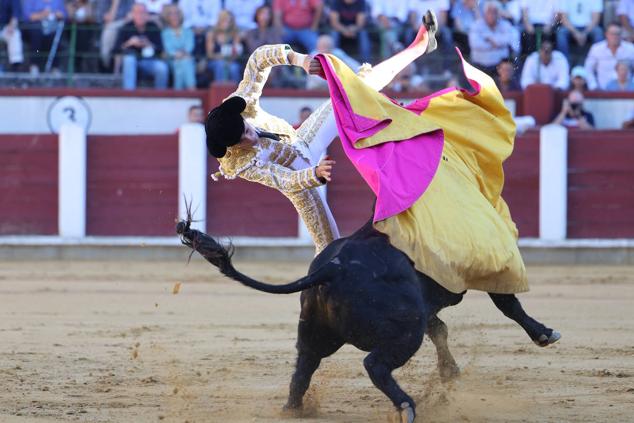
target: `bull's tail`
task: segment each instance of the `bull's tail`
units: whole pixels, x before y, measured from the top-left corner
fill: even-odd
[[[233,247],[226,248],[209,235],[190,228],[191,219],[188,215],[187,221],[181,221],[177,224],[176,229],[177,233],[181,236],[181,241],[184,245],[188,246],[197,252],[213,265],[217,267],[222,274],[251,288],[268,293],[281,294],[295,293],[322,283],[329,279],[330,270],[328,265],[322,267],[302,278],[290,283],[283,285],[272,285],[257,281],[243,274],[234,268],[232,263]]]

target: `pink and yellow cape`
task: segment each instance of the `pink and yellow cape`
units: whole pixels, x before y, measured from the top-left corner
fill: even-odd
[[[460,54],[465,75],[473,91],[456,88],[445,89],[403,107],[371,88],[340,60],[331,55],[318,55],[327,79],[339,134],[345,153],[377,197],[374,219],[374,228],[388,235],[392,244],[408,255],[418,269],[454,293],[475,289],[496,293],[516,293],[528,290],[525,268],[517,244],[517,230],[501,194],[504,180],[502,162],[512,153],[515,130],[515,125],[499,91],[491,78],[466,62]]]

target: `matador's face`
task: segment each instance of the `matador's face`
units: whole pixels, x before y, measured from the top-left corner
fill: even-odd
[[[239,143],[240,146],[245,147],[249,147],[258,143],[259,137],[255,127],[251,124],[245,120],[244,125],[245,128]]]

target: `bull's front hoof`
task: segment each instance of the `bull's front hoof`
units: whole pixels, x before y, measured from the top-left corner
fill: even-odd
[[[540,335],[540,337],[534,341],[537,345],[541,347],[545,347],[555,343],[561,338],[561,334],[553,329],[552,333],[549,336],[545,334]]]
[[[288,403],[283,406],[282,411],[282,415],[286,417],[295,418],[299,418],[303,417],[304,412],[302,404],[296,405],[288,404]]]
[[[440,377],[442,383],[447,383],[458,378],[460,375],[460,369],[454,361],[453,363],[447,363],[439,364],[438,368]]]
[[[414,409],[409,403],[405,402],[401,404],[401,408],[397,410],[398,415],[397,416],[396,423],[413,423],[416,416]]]

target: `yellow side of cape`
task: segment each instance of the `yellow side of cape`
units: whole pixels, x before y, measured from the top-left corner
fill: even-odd
[[[328,54],[326,55],[346,93],[353,93],[347,97],[353,112],[361,116],[379,121],[390,120],[390,124],[373,135],[360,139],[354,144],[355,148],[360,149],[387,142],[409,139],[417,135],[440,129],[438,125],[425,115],[417,115],[397,105],[380,93],[370,87],[344,63],[335,56]]]
[[[470,96],[458,90],[453,90],[432,98],[422,115],[444,130],[445,140],[442,159],[438,170],[426,192],[408,210],[375,224],[376,229],[388,235],[392,244],[409,256],[419,271],[431,277],[450,291],[458,293],[470,288],[495,293],[520,293],[528,290],[525,267],[517,245],[518,233],[507,206],[501,196],[504,180],[502,162],[512,153],[515,129],[511,115],[504,105],[503,99],[492,79],[464,62],[466,76],[480,85],[480,93]]]

